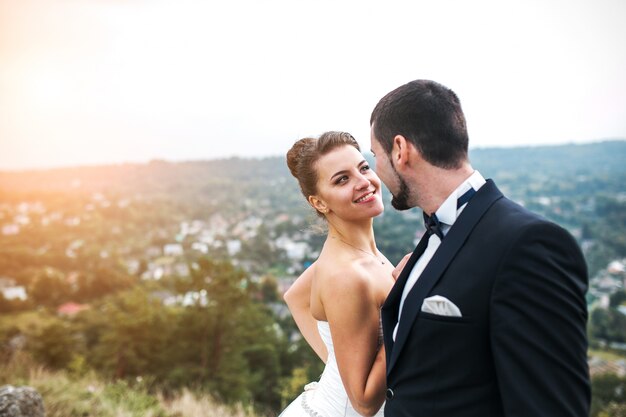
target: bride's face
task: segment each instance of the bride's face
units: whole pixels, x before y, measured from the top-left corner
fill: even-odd
[[[317,186],[318,194],[309,198],[309,200],[313,206],[327,215],[335,215],[346,220],[357,220],[375,217],[384,211],[381,195],[381,181],[358,150],[352,146],[346,145],[338,148],[319,158],[316,165],[318,176]]]

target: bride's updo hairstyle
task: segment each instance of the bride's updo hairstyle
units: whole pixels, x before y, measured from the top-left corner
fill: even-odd
[[[286,157],[288,166],[293,176],[297,179],[303,195],[308,201],[308,197],[317,193],[317,186],[318,176],[316,164],[319,158],[324,155],[339,147],[347,145],[352,146],[360,152],[360,148],[353,136],[348,133],[344,132],[329,131],[322,134],[318,139],[309,137],[298,140],[287,153]],[[319,211],[316,211],[318,215],[323,216]]]

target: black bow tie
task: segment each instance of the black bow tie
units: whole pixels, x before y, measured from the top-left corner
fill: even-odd
[[[430,216],[423,212],[425,226],[427,230],[426,232],[429,238],[433,234],[437,235],[442,241],[444,237],[442,227],[442,223],[438,219],[435,213]],[[473,188],[468,189],[462,196],[458,198],[457,203],[457,209],[461,207],[468,202],[471,198],[476,192]]]
[[[432,234],[436,234],[442,241],[444,237],[442,226],[435,213],[429,216],[423,211],[424,223],[426,228],[426,232],[429,238]]]

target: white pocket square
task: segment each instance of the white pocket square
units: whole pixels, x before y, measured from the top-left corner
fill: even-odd
[[[453,303],[448,299],[442,296],[436,295],[424,299],[420,311],[442,316],[458,317],[462,317],[460,309]]]

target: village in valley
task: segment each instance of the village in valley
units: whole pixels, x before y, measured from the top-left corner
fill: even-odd
[[[302,197],[281,158],[250,160],[236,158],[216,161],[177,163],[155,161],[148,164],[74,168],[45,171],[0,173],[0,280],[1,344],[15,348],[29,345],[23,339],[41,333],[20,329],[19,316],[39,311],[70,321],[102,305],[103,299],[142,286],[148,298],[165,309],[207,309],[216,299],[212,293],[207,261],[228,263],[241,273],[233,291],[245,291],[253,302],[265,306],[287,344],[303,344],[281,296],[318,255],[324,238],[322,227]],[[561,150],[571,156],[567,166],[556,166],[552,160],[538,161],[530,148],[527,165],[544,168],[515,172],[515,164],[506,165],[506,158],[521,160],[522,150],[494,159],[493,154],[504,150],[475,152],[482,173],[495,178],[503,191],[515,200],[566,227],[578,240],[588,261],[590,274],[588,295],[590,352],[589,361],[592,376],[612,373],[623,379],[626,375],[626,189],[626,169],[619,162],[626,153],[626,142],[615,142],[580,151],[574,144]],[[395,212],[385,191],[386,212],[374,222],[379,249],[395,263],[411,250],[423,232],[420,211]],[[576,165],[586,154],[607,156],[603,171],[595,175],[592,166]],[[300,365],[293,362],[282,379]],[[589,164],[601,162],[588,157]],[[301,353],[300,360],[311,358]],[[279,399],[270,406],[279,407]]]

